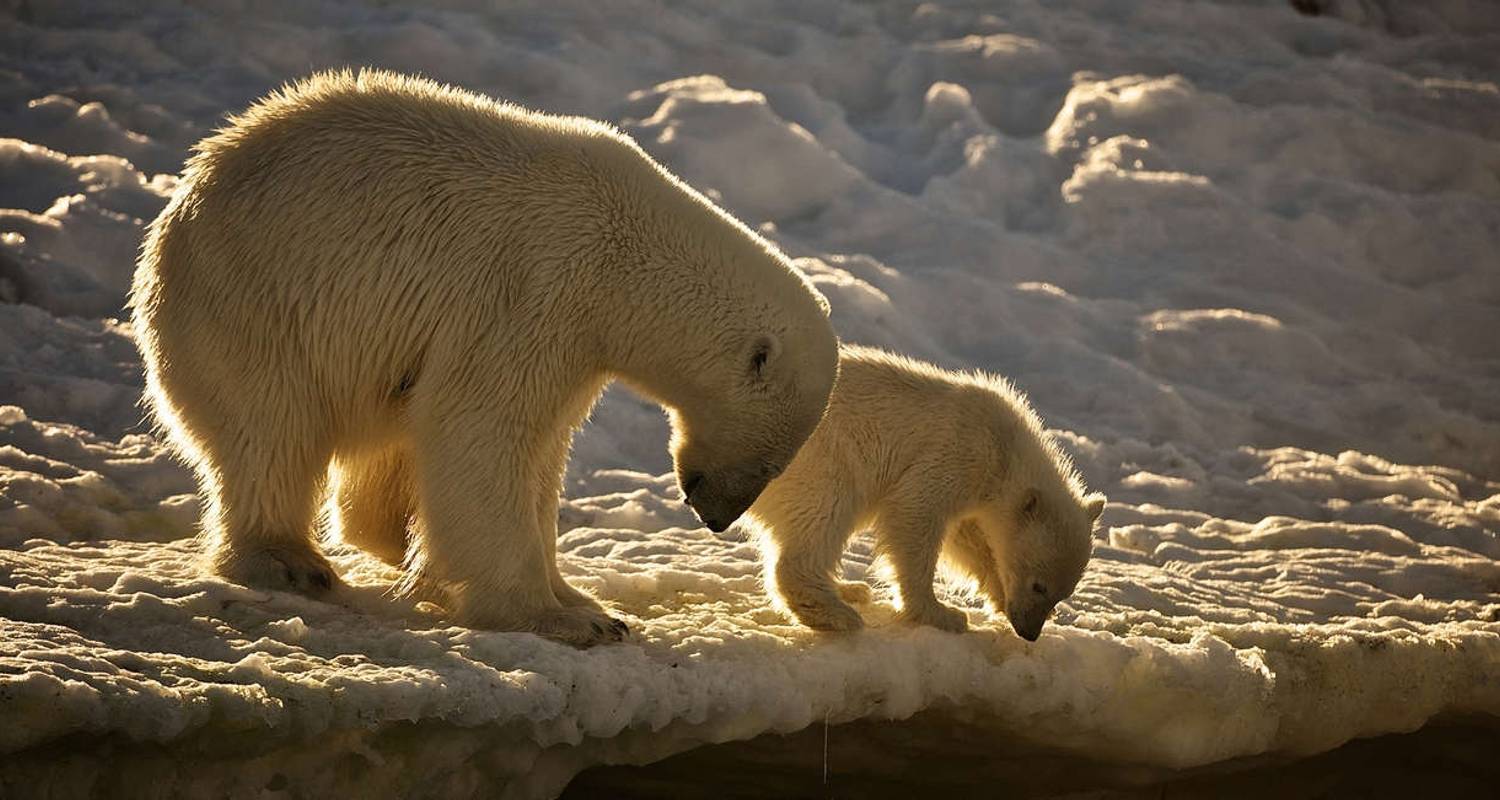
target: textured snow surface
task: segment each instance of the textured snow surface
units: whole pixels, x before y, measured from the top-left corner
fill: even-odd
[[[1307,754],[1452,715],[1500,716],[1500,81],[1500,8],[1488,2],[1328,1],[1311,17],[1282,2],[1004,2],[438,3],[419,9],[377,2],[0,2],[0,796],[72,795],[118,788],[180,796],[553,796],[588,765],[650,762],[698,745],[862,720],[953,720],[971,734],[1153,768],[1182,769],[1258,754]],[[877,626],[853,637],[816,637],[765,600],[755,546],[697,529],[667,473],[666,424],[657,409],[612,389],[575,448],[560,542],[564,573],[617,608],[635,631],[628,643],[581,652],[522,635],[465,630],[387,594],[395,574],[353,551],[334,551],[351,589],[329,602],[247,589],[207,576],[195,565],[193,484],[140,422],[140,368],[121,309],[142,227],[165,202],[188,144],[262,93],[316,67],[369,64],[425,74],[533,106],[612,120],[670,167],[781,244],[829,297],[843,338],[1011,376],[1068,446],[1093,488],[1110,496],[1091,570],[1040,641],[1029,646],[960,592],[976,630],[962,637],[896,626],[883,590],[863,613]],[[857,541],[845,574],[880,582],[880,568]]]

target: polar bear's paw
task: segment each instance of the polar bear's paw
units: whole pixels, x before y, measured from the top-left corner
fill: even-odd
[[[528,626],[533,633],[558,642],[582,648],[622,641],[629,633],[629,627],[622,621],[610,616],[597,608],[578,606],[545,612]]]
[[[575,588],[562,579],[555,579],[552,585],[553,592],[558,601],[566,608],[589,608],[603,613],[604,609],[595,598],[583,591]]]
[[[455,616],[456,621],[469,627],[500,631],[527,632],[561,643],[583,648],[622,641],[629,633],[629,627],[622,621],[610,616],[596,605],[548,608],[522,615],[515,608],[474,608],[459,611]]]
[[[311,595],[325,594],[342,585],[341,579],[323,555],[309,545],[304,547],[290,546],[272,546],[249,549],[241,549],[219,546],[212,555],[215,572],[228,579],[244,585],[274,590],[290,591]]]
[[[968,625],[967,614],[957,609],[934,601],[930,603],[905,609],[900,613],[900,619],[908,624],[925,625],[954,633],[964,633]]]

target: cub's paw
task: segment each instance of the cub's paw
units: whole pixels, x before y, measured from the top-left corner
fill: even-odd
[[[872,590],[868,583],[860,581],[835,581],[836,589],[839,596],[845,602],[856,605],[868,604],[872,598]]]
[[[905,623],[919,625],[925,625],[954,633],[962,633],[967,630],[968,622],[966,614],[959,610],[936,602],[903,610],[899,617]]]
[[[789,601],[788,606],[800,622],[811,629],[827,632],[851,632],[861,630],[864,626],[863,619],[855,609],[842,602],[834,600],[829,602]]]
[[[342,586],[342,581],[324,556],[311,547],[275,546],[242,550],[221,546],[212,553],[212,563],[216,573],[236,583],[266,589],[296,592],[309,595],[322,595]]]

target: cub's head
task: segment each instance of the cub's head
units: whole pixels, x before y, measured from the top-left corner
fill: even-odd
[[[821,310],[808,324],[727,337],[725,355],[712,360],[695,382],[699,396],[693,402],[681,404],[670,411],[673,432],[671,446],[679,484],[686,501],[706,526],[717,533],[726,529],[755,501],[768,482],[784,470],[821,421],[838,369],[837,340]]]
[[[1105,497],[1095,493],[1078,500],[1068,493],[1027,489],[1014,498],[988,504],[973,518],[976,523],[960,526],[948,551],[952,561],[973,577],[998,611],[1002,610],[1019,637],[1035,642],[1054,607],[1072,594],[1092,555],[1092,527],[1104,509]]]

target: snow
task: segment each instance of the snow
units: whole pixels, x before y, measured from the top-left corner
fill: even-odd
[[[349,0],[124,4],[69,0],[0,6],[0,540],[0,795],[102,791],[126,768],[176,796],[553,795],[593,764],[653,762],[704,744],[905,720],[916,752],[942,753],[945,725],[994,742],[1170,771],[1263,755],[1299,756],[1461,715],[1500,716],[1500,193],[1500,10],[1488,3],[1311,2],[1311,17],[1282,2],[786,2],[741,0],[712,4],[445,1],[418,9]],[[466,630],[388,594],[396,575],[357,552],[333,549],[350,589],[330,602],[242,588],[204,574],[196,562],[194,485],[142,422],[139,364],[121,308],[141,230],[169,196],[186,146],[260,93],[318,67],[365,63],[426,74],[537,107],[610,119],[681,175],[783,246],[830,300],[840,335],[954,367],[1000,371],[1028,393],[1094,488],[1110,496],[1090,571],[1039,642],[1028,646],[957,588],[943,591],[975,628],[963,637],[896,626],[884,590],[861,612],[876,626],[853,637],[821,637],[801,628],[765,599],[755,544],[708,534],[676,497],[660,410],[613,388],[574,448],[559,546],[564,574],[616,607],[635,631],[628,643],[581,652],[522,635]],[[847,557],[846,576],[882,580],[864,540]]]

